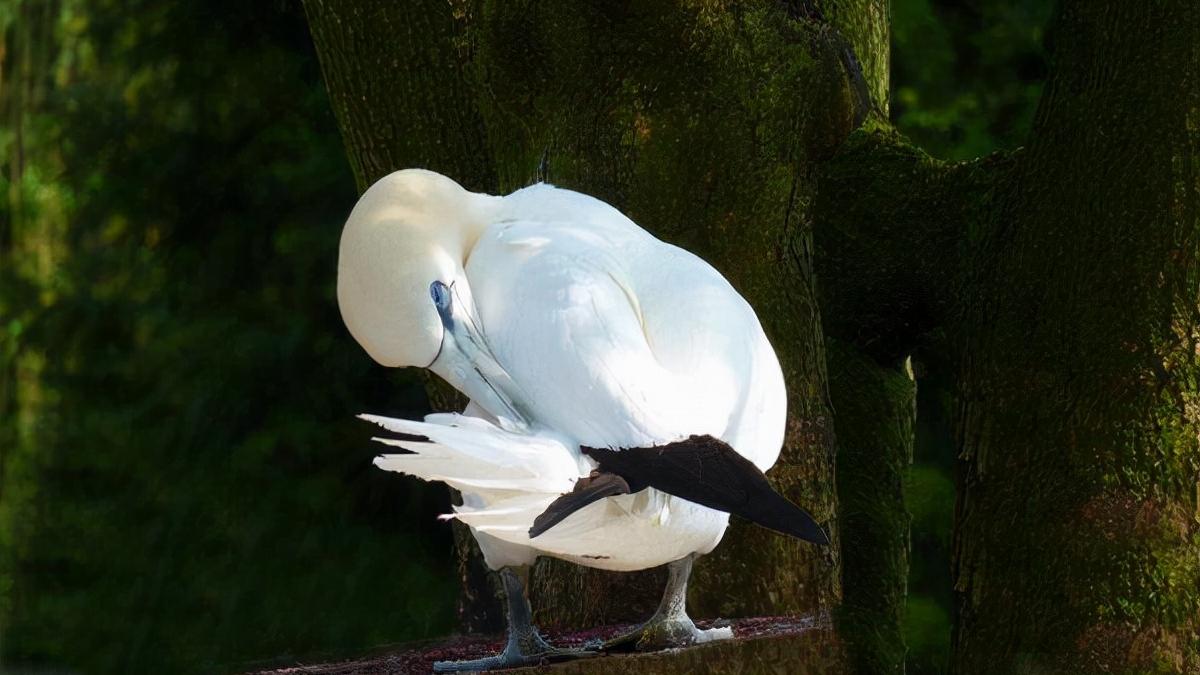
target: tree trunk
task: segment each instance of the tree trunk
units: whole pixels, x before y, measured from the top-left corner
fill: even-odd
[[[470,188],[504,193],[533,181],[539,166],[548,166],[548,181],[606,199],[663,239],[681,245],[711,261],[755,307],[784,367],[789,395],[787,436],[780,461],[769,474],[777,488],[830,525],[835,546],[820,550],[735,520],[718,550],[698,564],[689,598],[697,616],[831,612],[841,597],[833,434],[825,369],[825,347],[815,293],[809,213],[817,161],[829,157],[872,105],[869,92],[886,92],[887,46],[886,2],[762,2],[719,9],[657,3],[596,3],[555,6],[532,2],[430,2],[402,9],[389,3],[310,0],[305,3],[327,82],[361,188],[390,170],[418,165],[449,173]],[[531,588],[539,621],[556,626],[644,619],[662,590],[656,572],[616,576],[548,560],[538,565]]]
[[[915,383],[906,363],[883,366],[859,349],[831,338],[828,344],[829,375],[838,443],[838,498],[843,547],[843,604],[838,613],[839,626],[856,673],[903,673],[906,650],[902,633],[909,564],[909,517],[904,497],[904,484],[912,454],[915,416]]]
[[[839,506],[842,513],[845,599],[838,620],[859,672],[902,672],[906,650],[902,637],[908,573],[909,519],[904,490],[913,444],[915,385],[905,359],[919,346],[933,350],[942,346],[929,337],[948,314],[958,269],[953,258],[962,224],[982,208],[982,198],[1010,162],[997,157],[971,164],[948,165],[934,160],[882,125],[872,123],[854,134],[831,160],[823,162],[813,211],[822,314],[830,340],[829,365],[839,449],[838,464]]]
[[[1200,453],[1197,434],[1200,429],[1200,268],[1200,8],[1193,0],[1064,2],[1054,26],[1052,70],[1035,122],[1032,138],[1013,175],[1000,189],[992,218],[975,231],[964,284],[969,299],[959,322],[959,434],[962,448],[956,535],[957,619],[952,663],[959,673],[1063,672],[1160,673],[1200,672]]]

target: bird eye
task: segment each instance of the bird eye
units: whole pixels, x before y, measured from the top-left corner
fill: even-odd
[[[444,283],[440,281],[434,281],[430,286],[430,295],[436,306],[440,310],[448,310],[452,302],[452,294],[450,288]]]

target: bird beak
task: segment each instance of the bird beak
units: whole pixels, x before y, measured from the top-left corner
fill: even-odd
[[[430,294],[444,328],[441,349],[429,368],[467,395],[499,421],[501,427],[510,431],[525,431],[529,425],[523,402],[526,398],[523,391],[497,360],[475,318],[473,304],[465,301],[455,288],[440,281],[434,281],[430,287]]]

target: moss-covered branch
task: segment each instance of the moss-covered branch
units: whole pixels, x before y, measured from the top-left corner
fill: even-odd
[[[786,673],[790,675],[841,675],[848,672],[834,643],[829,640],[829,626],[812,620],[781,617],[765,617],[731,622],[735,639],[714,642],[684,650],[668,650],[646,653],[596,655],[591,658],[561,661],[505,672],[536,673],[552,675],[725,675],[731,673]],[[252,675],[355,675],[367,673],[387,673],[391,675],[428,675],[435,661],[473,658],[496,652],[501,646],[499,640],[475,637],[451,639],[441,643],[427,643],[389,648],[367,658],[321,664],[278,664],[267,670],[256,670]],[[579,646],[588,641],[612,637],[628,626],[610,626],[550,636],[556,644]]]
[[[951,163],[935,160],[890,128],[873,124],[854,133],[831,160],[822,164],[814,210],[817,271],[820,280],[823,315],[828,333],[866,352],[882,364],[894,364],[905,357],[935,327],[945,325],[959,310],[970,273],[965,264],[980,239],[992,212],[997,187],[1004,185],[1016,161],[1013,155],[997,154],[971,162]]]

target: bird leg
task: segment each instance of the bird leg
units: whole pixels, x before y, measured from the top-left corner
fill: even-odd
[[[478,659],[459,661],[438,661],[433,664],[433,671],[437,673],[486,671],[496,669],[533,665],[546,661],[593,656],[595,652],[578,649],[562,649],[553,647],[543,638],[532,624],[531,611],[522,577],[527,577],[528,567],[519,568],[519,572],[510,567],[504,567],[499,572],[503,585],[506,599],[507,638],[503,651],[499,654]]]
[[[686,587],[696,555],[690,555],[668,564],[668,580],[660,605],[650,620],[632,631],[603,643],[598,647],[604,651],[630,649],[645,651],[689,646],[733,637],[732,629],[727,626],[704,630],[698,629],[686,613]]]

